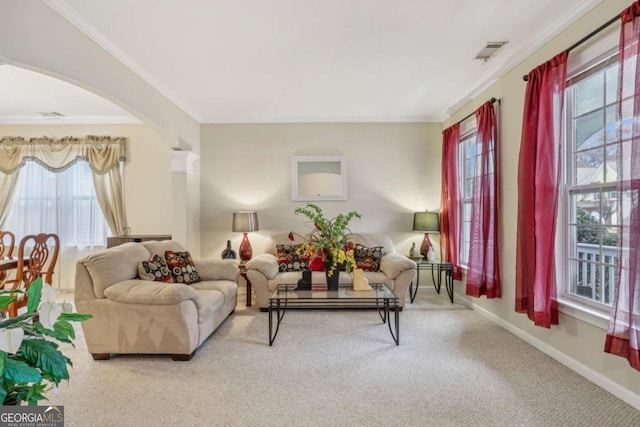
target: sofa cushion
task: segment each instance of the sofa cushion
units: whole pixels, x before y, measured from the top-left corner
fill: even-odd
[[[134,279],[138,277],[138,266],[140,262],[149,259],[150,255],[146,248],[139,243],[129,242],[88,256],[80,261],[88,271],[92,281],[95,295],[99,298],[105,298],[104,291],[110,286],[118,282],[129,279]]]
[[[354,253],[354,257],[357,267],[365,271],[379,271],[383,248],[382,246],[368,247],[362,245],[358,243],[355,246]]]
[[[199,299],[198,292],[190,287],[175,283],[156,283],[148,281],[138,280],[126,280],[114,284],[105,290],[105,296],[110,300],[122,303],[133,304],[166,305],[174,304],[188,300],[193,300],[197,306],[203,305]]]
[[[237,286],[236,282],[227,280],[202,280],[202,281],[192,284],[191,288],[199,291],[202,290],[213,290],[220,291],[224,296],[224,300],[227,301],[232,298],[236,298],[237,294]]]
[[[166,251],[169,250],[175,252],[182,252],[186,249],[179,243],[175,241],[171,240],[165,240],[161,241],[145,241],[141,243],[149,252],[151,256],[158,255],[163,259]]]
[[[205,260],[199,260],[195,262],[196,269],[202,281],[211,280],[224,280],[237,281],[238,273],[239,273],[238,264],[234,259],[209,259]]]
[[[138,267],[138,274],[140,279],[144,280],[173,283],[173,277],[165,260],[158,255],[154,255],[152,259],[148,261],[141,261]]]
[[[384,273],[380,271],[376,272],[366,271],[368,272],[364,272],[364,277],[368,279],[369,284],[373,284],[380,283],[386,284],[389,288],[389,289],[394,290],[394,284],[395,284],[394,280],[390,278]]]
[[[178,252],[167,250],[164,255],[172,275],[174,283],[192,284],[200,281],[201,279],[195,268],[195,263],[191,257],[190,253],[188,251]]]
[[[300,245],[290,245],[278,244],[276,247],[276,253],[279,271],[283,272],[302,271],[308,268],[308,258],[304,256],[300,255],[296,252]]]

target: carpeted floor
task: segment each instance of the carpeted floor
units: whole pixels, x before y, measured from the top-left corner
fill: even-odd
[[[418,298],[402,312],[400,346],[394,344],[388,330],[373,310],[292,310],[287,313],[273,347],[268,347],[267,314],[241,304],[233,315],[204,343],[190,362],[175,362],[165,356],[118,356],[109,361],[94,362],[87,351],[80,331],[75,349],[66,348],[65,352],[74,362],[70,383],[61,385],[59,396],[51,396],[51,404],[65,405],[66,426],[503,426],[640,426],[640,412],[473,311],[450,303],[445,295],[437,295],[433,289],[421,288]]]

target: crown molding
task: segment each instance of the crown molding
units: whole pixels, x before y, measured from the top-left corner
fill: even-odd
[[[191,106],[150,74],[139,64],[122,51],[109,40],[92,25],[88,22],[63,0],[42,0],[42,2],[85,35],[96,43],[157,91],[189,115],[197,122],[201,122],[200,114]]]
[[[143,122],[132,116],[97,116],[95,117],[61,117],[55,118],[33,117],[0,117],[0,125],[88,125],[117,124],[140,124]]]
[[[202,124],[263,124],[278,123],[282,124],[291,123],[441,123],[443,120],[443,116],[376,116],[346,117],[337,116],[333,117],[233,117],[207,117],[203,118]]]

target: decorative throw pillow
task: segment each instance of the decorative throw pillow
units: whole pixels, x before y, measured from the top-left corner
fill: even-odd
[[[188,251],[180,252],[175,252],[168,250],[165,253],[165,258],[175,283],[191,284],[202,281],[195,268],[195,263],[191,257],[190,253]]]
[[[286,245],[278,244],[276,247],[276,253],[280,272],[302,271],[308,268],[308,258],[297,254],[296,251],[299,247],[299,245]]]
[[[376,272],[380,270],[380,265],[382,254],[383,247],[379,246],[368,248],[360,244],[356,244],[354,251],[354,258],[356,262],[357,267],[365,271],[372,271]]]
[[[149,261],[142,261],[138,267],[138,272],[140,279],[150,281],[169,282],[169,283],[173,282],[173,277],[165,260],[158,255],[156,255]]]

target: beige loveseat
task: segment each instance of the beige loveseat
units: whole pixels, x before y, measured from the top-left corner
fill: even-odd
[[[78,261],[76,265],[75,290],[75,304],[78,312],[92,314],[93,318],[81,323],[89,352],[95,360],[108,359],[112,353],[170,354],[174,360],[189,360],[207,337],[236,309],[238,266],[234,260],[214,260],[196,261],[195,267],[202,281],[188,285],[142,280],[138,278],[138,267],[142,261],[148,261],[156,254],[163,258],[166,250],[181,252],[185,249],[175,241],[151,241],[139,243],[128,243],[101,251]]]
[[[393,243],[387,235],[360,233],[352,236],[351,241],[369,248],[373,247],[382,246],[382,254],[379,271],[365,271],[364,276],[372,283],[385,283],[396,295],[399,299],[400,308],[404,307],[408,288],[415,275],[416,263],[404,255],[396,253]],[[265,253],[257,255],[246,264],[247,272],[247,277],[256,293],[257,303],[262,311],[267,311],[269,304],[269,297],[279,284],[296,284],[302,275],[301,271],[281,272],[276,255],[276,245],[295,245],[302,242],[297,235],[294,241],[290,241],[287,234],[279,234],[270,237]],[[343,285],[350,285],[353,281],[350,273],[340,272],[339,283]],[[325,273],[313,271],[312,283],[324,282]]]

